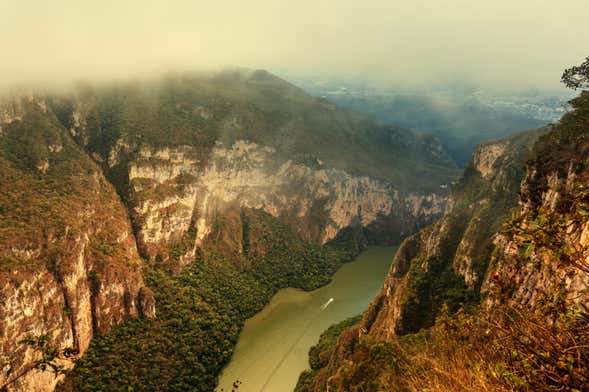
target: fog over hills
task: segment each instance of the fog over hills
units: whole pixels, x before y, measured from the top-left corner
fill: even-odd
[[[0,0],[0,392],[77,392],[296,391],[302,392],[459,391],[589,391],[589,58],[586,49],[588,0],[498,0],[486,2],[467,0],[248,0],[126,0],[78,1]]]
[[[310,93],[364,113],[381,122],[406,127],[425,134],[435,135],[458,164],[463,167],[468,161],[474,147],[484,141],[501,137],[520,130],[540,127],[546,124],[557,122],[564,113],[570,109],[568,102],[575,94],[564,89],[529,89],[513,88],[503,89],[485,88],[471,84],[466,81],[451,83],[441,83],[427,87],[410,87],[397,86],[379,87],[358,79],[333,79],[290,74],[286,76]]]
[[[352,1],[272,0],[210,2],[177,0],[141,2],[123,1],[82,2],[71,0],[44,1],[24,0],[16,2],[4,1],[0,4],[0,36],[4,37],[0,67],[0,85],[68,83],[72,80],[125,78],[150,73],[234,65],[266,69],[281,74],[284,69],[293,72],[312,72],[325,76],[354,76],[378,85],[393,83],[411,86],[427,86],[443,81],[465,79],[488,86],[558,87],[558,76],[564,67],[583,57],[584,49],[577,39],[586,35],[586,1],[500,0],[481,4],[466,0],[420,0],[409,2],[382,0]]]

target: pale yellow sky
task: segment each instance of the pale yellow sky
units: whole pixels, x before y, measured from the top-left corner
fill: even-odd
[[[75,79],[125,77],[157,71],[197,69],[224,66],[238,66],[330,75],[357,75],[377,83],[383,82],[421,84],[441,79],[466,77],[484,85],[555,87],[563,67],[579,63],[589,54],[589,0],[402,0],[325,1],[321,0],[224,0],[195,1],[183,0],[150,1],[120,0],[0,0],[0,85],[43,82],[66,82]]]

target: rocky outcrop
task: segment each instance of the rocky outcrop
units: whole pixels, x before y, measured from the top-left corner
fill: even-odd
[[[453,187],[445,214],[440,220],[404,240],[396,252],[389,272],[382,288],[363,315],[359,324],[341,334],[328,364],[321,369],[317,369],[313,380],[305,379],[301,390],[321,391],[332,385],[337,390],[342,390],[339,383],[347,369],[354,366],[354,358],[366,355],[366,348],[360,341],[392,341],[402,335],[412,333],[433,325],[436,317],[445,305],[454,311],[463,303],[474,303],[484,280],[494,247],[492,239],[508,216],[511,209],[517,206],[517,193],[523,174],[523,164],[538,136],[548,130],[534,130],[477,146],[461,180]]]
[[[456,174],[454,165],[434,138],[422,137],[406,130],[378,125],[358,115],[306,94],[301,90],[264,71],[228,71],[206,76],[177,77],[141,84],[128,84],[86,90],[64,97],[51,99],[50,105],[73,137],[105,171],[107,176],[129,207],[141,254],[150,260],[190,262],[196,247],[201,246],[213,234],[226,238],[230,233],[218,233],[227,212],[232,216],[239,208],[260,208],[290,224],[306,239],[321,243],[332,240],[344,227],[361,224],[374,242],[387,243],[396,242],[439,217],[445,204],[445,186]],[[239,238],[231,241],[232,252],[240,253]]]
[[[156,306],[152,293],[143,283],[139,253],[151,262],[171,262],[174,273],[193,260],[197,249],[215,243],[217,250],[243,260],[264,254],[264,245],[248,237],[247,211],[262,209],[294,229],[301,238],[322,244],[334,239],[348,226],[362,227],[371,241],[391,244],[440,216],[446,201],[444,185],[456,177],[456,168],[435,139],[421,137],[409,131],[376,123],[310,95],[265,71],[223,72],[208,77],[185,76],[96,88],[90,86],[59,96],[17,98],[0,105],[0,185],[0,291],[3,301],[0,307],[0,361],[13,365],[1,369],[0,382],[18,390],[51,390],[60,377],[31,368],[39,353],[19,342],[26,336],[48,335],[50,344],[62,349],[71,347],[83,354],[93,337],[136,315],[155,316]],[[71,367],[69,359],[60,365]]]
[[[0,168],[2,172],[0,204],[0,353],[0,385],[8,384],[8,390],[51,391],[61,377],[52,372],[32,368],[34,361],[39,359],[40,353],[22,342],[24,338],[48,335],[48,343],[60,349],[72,348],[80,355],[86,351],[93,336],[105,333],[128,318],[142,314],[149,317],[154,316],[153,298],[144,286],[141,271],[142,262],[138,255],[132,230],[124,207],[111,186],[94,163],[72,142],[42,102],[27,98],[14,105],[13,116],[3,124],[4,133],[0,138]],[[74,358],[58,360],[58,364],[66,369],[72,367]],[[38,168],[39,159],[45,163],[44,171]]]
[[[406,355],[402,348],[425,337],[440,340],[434,353],[442,358],[431,358],[432,352],[414,353],[433,367],[449,362],[450,378],[480,376],[471,368],[481,366],[478,338],[483,341],[491,336],[500,336],[487,341],[487,355],[498,355],[488,363],[494,370],[501,360],[508,374],[518,374],[517,383],[494,376],[490,379],[504,389],[549,387],[553,390],[587,388],[586,346],[579,342],[587,338],[586,321],[589,308],[589,173],[586,162],[589,155],[589,92],[584,92],[571,102],[574,110],[566,114],[559,124],[543,131],[532,147],[531,142],[539,133],[523,133],[516,137],[486,144],[478,148],[463,178],[451,195],[448,210],[442,220],[405,240],[398,250],[383,288],[365,313],[361,323],[341,336],[328,365],[301,379],[301,390],[348,390],[349,384],[366,386],[365,369],[375,369],[378,360],[371,357],[370,346],[378,351],[378,341],[389,341]],[[372,378],[382,378],[375,385],[395,385],[395,377],[402,378],[407,369],[397,368],[397,361],[386,361]],[[483,301],[472,315],[454,315],[452,305],[469,299],[464,293],[476,293],[480,289]],[[464,348],[468,339],[444,342],[457,325],[461,334],[470,334],[475,349]],[[447,312],[433,328],[404,340],[398,336],[431,326],[444,304]],[[427,367],[413,369],[410,356],[406,365],[414,373],[403,381],[412,386],[412,377],[428,377]],[[556,357],[574,351],[567,364]],[[522,181],[516,179],[521,176],[520,166],[526,171]],[[478,305],[480,298],[473,297],[472,305]],[[435,382],[416,385],[442,385]],[[457,357],[442,357],[450,352]],[[497,344],[507,345],[497,350]]]
[[[4,368],[0,382],[5,383],[17,377],[18,381],[10,384],[9,390],[51,391],[62,377],[49,371],[29,370],[33,362],[39,358],[39,353],[32,348],[20,343],[25,338],[49,334],[51,344],[60,349],[73,348],[81,355],[86,351],[93,336],[104,333],[127,318],[142,314],[149,317],[155,316],[153,304],[146,303],[142,298],[148,298],[142,294],[143,281],[139,271],[126,268],[100,267],[85,257],[83,249],[78,249],[81,253],[71,259],[69,254],[63,264],[68,264],[69,271],[60,271],[58,275],[49,271],[44,267],[13,268],[11,272],[1,274],[2,287],[0,291],[3,301],[0,311],[2,319],[0,341],[0,351],[3,361],[10,362],[10,366]],[[73,366],[72,360],[62,360],[57,362],[66,369]]]
[[[589,111],[589,97],[587,92],[573,101],[577,109],[565,116],[557,129],[540,140],[535,149],[534,159],[529,162],[526,176],[520,190],[520,209],[511,220],[506,230],[498,235],[495,240],[496,250],[483,289],[488,296],[486,302],[489,307],[501,303],[526,309],[542,309],[558,304],[564,304],[571,309],[589,309],[589,172],[585,163],[589,154],[589,123],[586,116]],[[545,154],[550,148],[550,155]]]
[[[166,249],[178,242],[193,228],[193,245],[187,251],[188,257],[214,231],[216,222],[230,206],[261,209],[292,224],[304,238],[323,244],[334,238],[342,228],[354,225],[367,227],[385,219],[396,219],[396,225],[413,227],[440,214],[444,205],[444,198],[435,194],[426,195],[412,194],[403,196],[389,184],[366,177],[352,176],[344,171],[326,167],[317,159],[314,167],[281,158],[274,148],[243,141],[238,141],[229,147],[218,144],[211,152],[206,164],[199,162],[197,150],[188,146],[160,149],[141,148],[137,158],[129,163],[129,180],[138,240],[145,254],[151,259],[168,257]],[[238,243],[236,252],[242,247]]]
[[[493,237],[509,214],[511,208],[517,206],[517,193],[522,174],[521,168],[537,137],[546,130],[525,132],[508,138],[482,144],[475,151],[462,179],[456,186],[450,198],[448,209],[441,220],[405,240],[394,257],[390,272],[381,291],[365,314],[362,325],[365,331],[375,338],[388,340],[399,334],[414,332],[433,323],[449,290],[462,293],[458,298],[449,298],[455,301],[467,301],[470,296],[469,292],[476,294],[479,290],[486,273],[493,249]],[[444,296],[444,300],[435,298]]]

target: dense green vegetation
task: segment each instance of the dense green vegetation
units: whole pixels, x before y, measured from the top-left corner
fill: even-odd
[[[490,309],[478,308],[470,312],[449,313],[447,309],[443,309],[434,326],[414,334],[405,335],[391,341],[378,341],[366,335],[359,335],[357,326],[343,331],[339,338],[340,350],[350,350],[342,353],[338,368],[329,372],[325,364],[312,373],[303,373],[295,390],[300,392],[325,391],[327,382],[331,391],[361,391],[366,392],[389,391],[436,391],[440,392],[469,391],[565,391],[578,392],[586,390],[588,380],[587,367],[589,356],[586,347],[589,342],[588,313],[568,308],[558,300],[536,312],[516,310],[507,306],[497,306]],[[556,323],[546,323],[547,314],[556,311],[559,315]]]
[[[37,103],[22,100],[26,113],[21,120],[2,125],[2,136],[0,140],[0,211],[0,250],[41,248],[50,258],[48,268],[56,267],[54,262],[69,252],[61,241],[68,235],[73,238],[102,225],[108,226],[110,230],[98,232],[92,241],[101,241],[102,252],[94,252],[97,260],[102,256],[110,263],[119,264],[138,263],[138,260],[128,260],[122,247],[111,247],[116,243],[116,229],[127,226],[126,212],[114,193],[112,185],[105,179],[100,170],[81,148],[74,143],[56,117],[49,112],[43,111]],[[5,255],[11,252],[1,252],[0,257],[0,271],[25,262],[19,258]],[[52,237],[54,241],[44,244],[48,237]],[[98,222],[92,216],[101,216]],[[105,254],[106,247],[112,248]],[[30,264],[34,258],[25,261]]]
[[[11,240],[26,243],[28,239],[38,238],[43,228],[50,227],[58,228],[63,222],[69,212],[65,206],[81,203],[88,179],[78,176],[79,172],[92,171],[92,164],[75,145],[63,137],[61,128],[55,119],[44,115],[32,107],[30,115],[25,116],[22,120],[9,125],[3,125],[4,132],[10,137],[0,137],[0,184],[2,191],[0,195],[0,242]],[[60,154],[50,154],[47,145],[61,145],[63,149]],[[42,167],[44,163],[49,164],[44,176],[38,167]]]
[[[424,326],[428,326],[433,324],[437,315],[442,307],[446,306],[453,312],[457,311],[461,306],[470,306],[478,302],[477,294],[467,287],[462,276],[457,276],[451,265],[437,258],[430,258],[427,262],[427,269],[423,268],[423,262],[418,259],[413,260],[407,276],[407,285],[400,305],[402,313],[401,318],[396,326],[396,333],[403,334],[417,331]]]
[[[460,166],[466,165],[475,146],[484,141],[504,136],[523,129],[542,127],[546,122],[531,118],[526,115],[505,110],[499,110],[487,107],[475,101],[464,101],[447,97],[437,99],[422,95],[400,95],[394,96],[367,95],[363,96],[334,95],[329,97],[339,104],[351,107],[383,122],[421,131],[438,137],[446,150]]]
[[[433,189],[454,179],[458,173],[452,160],[434,140],[397,127],[380,125],[362,115],[335,105],[323,99],[311,97],[298,88],[265,71],[234,70],[210,75],[178,75],[156,80],[135,82],[109,87],[97,87],[87,86],[78,90],[77,100],[85,103],[86,130],[77,137],[79,144],[86,144],[89,150],[107,159],[112,148],[121,139],[130,147],[131,153],[142,146],[158,147],[183,145],[198,146],[200,150],[198,158],[205,164],[208,152],[217,141],[230,145],[236,140],[240,139],[274,147],[286,158],[300,160],[319,159],[329,166],[346,170],[354,175],[365,175],[403,185],[404,189]],[[70,97],[54,98],[56,110],[63,114],[59,116],[66,127],[73,122],[65,109],[74,105]],[[123,179],[116,182],[120,189]]]
[[[331,326],[325,331],[320,336],[317,344],[311,347],[309,351],[309,356],[310,370],[306,370],[301,374],[298,382],[295,391],[307,391],[312,381],[317,375],[318,371],[328,365],[329,359],[333,353],[340,335],[344,330],[353,326],[361,320],[361,314],[353,317],[349,318]]]
[[[352,230],[328,245],[320,246],[305,242],[287,226],[263,211],[257,210],[246,210],[249,228],[249,241],[258,251],[255,257],[231,258],[213,250],[214,244],[198,254],[194,263],[185,268],[179,275],[172,276],[160,269],[150,269],[145,272],[146,283],[154,292],[157,303],[157,316],[154,320],[142,318],[128,321],[108,335],[93,340],[90,348],[67,378],[62,390],[87,391],[210,391],[214,389],[219,372],[229,359],[244,321],[261,309],[278,289],[289,286],[312,290],[328,282],[329,278],[342,263],[351,260],[361,246],[360,240]]]
[[[454,212],[482,218],[473,232],[461,231],[464,238],[472,240],[488,259],[480,270],[488,277],[485,303],[452,310],[453,298],[463,299],[463,287],[450,276],[443,277],[452,261],[429,258],[426,271],[423,256],[411,257],[404,301],[411,303],[411,309],[394,309],[408,312],[403,318],[416,325],[422,317],[429,318],[430,328],[414,328],[385,342],[377,340],[357,325],[341,333],[337,349],[340,354],[310,376],[301,377],[305,390],[358,391],[570,391],[577,392],[589,390],[589,319],[586,284],[573,282],[585,282],[589,271],[584,235],[589,216],[589,91],[584,91],[570,103],[574,109],[535,142],[527,158],[522,152],[529,148],[529,143],[522,143],[522,136],[529,137],[529,133],[517,134],[513,152],[494,165],[497,172],[488,183],[469,166],[453,194],[456,202],[441,222],[447,228],[460,222]],[[563,81],[570,87],[588,88],[589,61],[564,72]],[[522,183],[519,197],[520,209],[510,217],[505,216],[514,198],[506,198],[518,185],[517,177],[524,165],[523,159],[527,159],[527,175]],[[493,216],[474,204],[485,199],[488,205],[497,207]],[[496,232],[499,239],[491,257],[488,245]]]

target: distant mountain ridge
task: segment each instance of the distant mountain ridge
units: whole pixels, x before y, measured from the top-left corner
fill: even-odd
[[[321,242],[334,238],[339,230],[357,222],[373,231],[376,237],[386,231],[390,238],[406,234],[427,220],[427,216],[441,212],[443,188],[457,173],[454,164],[435,139],[419,137],[409,131],[377,124],[360,115],[306,94],[300,89],[265,71],[238,70],[221,72],[208,77],[182,76],[141,84],[82,90],[74,98],[55,99],[53,104],[63,111],[59,116],[77,140],[102,167],[131,209],[141,251],[148,257],[167,256],[162,247],[176,242],[193,226],[197,243],[213,230],[211,223],[216,212],[235,204],[261,208],[293,224],[305,238]]]
[[[324,352],[311,351],[311,363],[318,364],[300,377],[297,391],[412,390],[580,391],[589,389],[589,329],[589,218],[588,163],[589,155],[589,92],[585,91],[570,102],[574,110],[564,115],[559,123],[551,127],[485,143],[476,149],[462,179],[452,193],[448,209],[442,219],[405,240],[396,254],[384,286],[356,326],[342,331],[337,340],[326,335],[318,345]]]
[[[473,148],[481,142],[505,136],[523,129],[537,128],[557,121],[566,111],[567,101],[573,97],[570,93],[562,92],[523,91],[517,92],[494,92],[463,85],[442,85],[419,89],[395,88],[381,88],[366,86],[362,82],[346,81],[339,83],[334,81],[314,82],[308,78],[294,77],[297,82],[313,95],[324,97],[331,101],[358,111],[386,124],[393,124],[437,137],[459,166],[465,166],[468,162]]]
[[[326,283],[337,266],[357,254],[365,242],[394,243],[440,216],[447,200],[444,185],[454,180],[458,169],[434,138],[425,138],[403,129],[379,125],[358,114],[316,98],[265,71],[236,70],[207,75],[184,75],[105,86],[82,86],[64,94],[24,95],[3,99],[0,109],[0,164],[4,174],[0,180],[0,285],[4,301],[0,306],[0,357],[12,364],[0,374],[0,380],[16,390],[51,390],[64,376],[35,369],[35,349],[19,343],[30,335],[49,334],[48,343],[62,349],[72,347],[83,355],[89,348],[91,355],[74,380],[77,389],[88,384],[85,377],[94,374],[102,383],[117,382],[132,384],[144,365],[156,367],[176,381],[179,389],[200,376],[203,390],[211,389],[221,365],[227,360],[244,317],[259,308],[275,290],[287,286],[313,288]],[[155,361],[128,368],[126,376],[116,380],[87,369],[108,363],[133,362],[134,338],[151,347],[174,335],[193,355],[178,357],[171,351],[166,359],[146,357],[139,360]],[[200,325],[185,331],[177,331],[178,318]],[[223,351],[193,342],[216,338]],[[226,333],[212,337],[205,333],[212,323]],[[192,375],[179,374],[174,361],[187,361],[186,370]],[[247,313],[231,307],[247,299]],[[67,369],[73,365],[71,358],[58,362]],[[240,290],[256,293],[246,299],[239,296]],[[112,331],[125,335],[124,339],[112,340]],[[109,350],[110,345],[121,345],[118,351]],[[200,298],[197,313],[193,298]],[[177,310],[166,304],[178,301]],[[145,315],[132,323],[125,320]],[[172,382],[163,378],[149,382]]]

